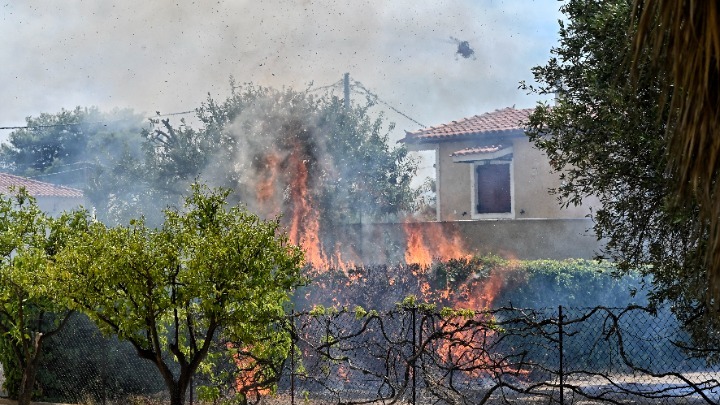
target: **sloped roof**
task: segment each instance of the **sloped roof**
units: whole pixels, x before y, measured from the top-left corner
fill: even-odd
[[[524,109],[504,108],[456,121],[411,132],[406,132],[406,136],[399,142],[412,143],[424,143],[480,137],[491,135],[521,135],[524,128],[524,124],[527,120],[530,114],[535,109],[531,108]]]
[[[51,184],[5,173],[0,173],[0,192],[6,192],[10,187],[14,186],[17,188],[23,187],[27,190],[29,194],[35,197],[53,197],[76,198],[83,198],[83,192],[77,189]]]

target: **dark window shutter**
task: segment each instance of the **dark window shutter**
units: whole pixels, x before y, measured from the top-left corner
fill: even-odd
[[[476,209],[478,214],[493,213],[511,213],[510,170],[510,164],[485,164],[476,167],[476,171],[477,205]]]

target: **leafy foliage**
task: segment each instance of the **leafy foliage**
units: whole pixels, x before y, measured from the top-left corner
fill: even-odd
[[[286,339],[272,325],[282,317],[291,290],[301,282],[300,272],[303,256],[299,248],[289,245],[286,238],[278,232],[278,221],[263,221],[239,206],[225,207],[229,190],[211,190],[193,184],[193,194],[186,199],[185,211],[167,210],[162,228],[149,228],[142,219],[132,221],[128,226],[109,227],[81,213],[76,217],[85,224],[85,229],[69,238],[74,248],[58,253],[58,267],[52,278],[65,287],[64,293],[72,307],[84,312],[105,331],[133,344],[139,356],[153,362],[164,379],[173,405],[182,404],[190,379],[208,357],[219,338],[221,350],[235,345],[280,353],[288,347],[279,344],[265,345]]]
[[[546,65],[534,68],[535,78],[540,87],[525,87],[539,94],[557,93],[556,106],[540,105],[530,117],[528,136],[547,155],[554,169],[560,172],[564,183],[555,191],[564,204],[577,204],[586,196],[597,196],[603,205],[593,215],[596,235],[607,242],[605,254],[616,262],[620,272],[640,271],[653,286],[650,297],[654,303],[670,301],[674,312],[701,341],[719,325],[706,309],[707,277],[703,260],[708,232],[708,222],[700,217],[698,204],[691,200],[676,205],[673,196],[675,178],[667,171],[668,153],[665,124],[670,114],[668,106],[659,101],[670,80],[661,70],[648,68],[653,62],[653,53],[647,49],[634,55],[631,45],[634,29],[631,23],[632,2],[625,0],[601,2],[575,0],[563,5],[562,10],[568,17],[567,25],[561,22],[559,47],[552,49],[553,56]],[[631,82],[631,61],[638,67],[639,75]]]
[[[164,208],[180,206],[191,183],[199,179],[209,184],[233,189],[232,202],[243,201],[255,211],[269,217],[297,209],[287,202],[293,175],[298,175],[288,162],[292,158],[298,158],[308,170],[310,197],[326,224],[386,219],[413,208],[418,192],[409,186],[418,166],[403,147],[390,148],[387,136],[393,125],[386,125],[382,116],[374,118],[370,112],[373,103],[345,107],[342,99],[328,95],[315,96],[305,91],[281,90],[249,84],[240,86],[231,80],[231,95],[224,100],[207,99],[196,111],[200,126],[196,129],[182,120],[177,124],[162,118],[151,119],[149,126],[142,126],[143,118],[129,110],[120,110],[104,113],[95,108],[78,108],[27,118],[28,129],[15,130],[0,151],[0,165],[16,174],[83,189],[99,219],[109,224],[125,223],[142,211],[148,224],[154,226],[162,222]],[[280,172],[271,188],[276,195],[274,205],[257,199],[259,184],[268,181],[271,169],[270,158],[279,165],[274,168]]]
[[[0,195],[0,352],[0,358],[8,376],[5,387],[10,395],[17,398],[21,404],[29,404],[34,388],[38,364],[41,358],[43,342],[61,328],[70,315],[64,306],[57,300],[58,285],[47,280],[48,270],[54,255],[65,241],[57,232],[59,222],[45,215],[38,207],[34,199],[22,188],[11,195]]]
[[[370,309],[391,310],[394,303],[400,302],[402,306],[414,307],[417,302],[429,302],[442,307],[482,310],[486,306],[493,308],[508,306],[520,308],[536,308],[564,306],[589,307],[600,305],[624,306],[632,303],[644,305],[647,301],[639,272],[631,272],[620,277],[616,265],[611,262],[579,259],[553,260],[507,260],[495,255],[488,255],[438,262],[427,268],[421,268],[415,265],[357,267],[347,272],[339,271],[329,271],[315,277],[309,286],[300,288],[295,296],[296,306],[301,309],[313,309],[310,314],[325,315],[329,308],[338,307],[351,308],[357,306]]]
[[[185,191],[189,183],[197,179],[238,191],[232,198],[247,203],[256,213],[273,215],[298,209],[288,203],[289,193],[297,192],[298,185],[292,183],[297,170],[292,164],[293,159],[298,159],[307,170],[308,196],[315,204],[323,220],[330,223],[358,222],[363,218],[381,219],[411,208],[417,193],[409,186],[417,166],[404,147],[390,148],[382,117],[372,119],[369,110],[371,105],[344,107],[342,100],[328,95],[319,97],[290,89],[280,90],[248,84],[240,87],[231,81],[231,95],[222,102],[210,98],[197,109],[197,116],[204,127],[197,129],[189,127],[182,120],[179,126],[173,126],[169,120],[154,120],[154,127],[144,132],[146,156],[141,170],[137,172],[136,184],[147,184],[146,189],[156,190],[156,194],[138,201],[170,203]],[[258,195],[264,192],[274,194],[273,201],[258,201]],[[266,190],[259,189],[264,183]]]
[[[9,134],[8,142],[3,144],[0,150],[0,166],[21,176],[38,177],[49,182],[86,189],[89,185],[107,181],[103,178],[107,167],[124,153],[129,153],[139,157],[141,139],[138,135],[142,126],[142,117],[129,110],[114,110],[110,112],[102,112],[95,107],[85,108],[78,107],[72,110],[62,110],[55,114],[44,113],[36,117],[27,117],[26,122],[27,128],[16,130]]]

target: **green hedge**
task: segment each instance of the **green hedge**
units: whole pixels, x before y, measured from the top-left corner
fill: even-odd
[[[491,283],[494,297],[490,306],[495,307],[510,306],[532,308],[565,306],[580,307],[606,306],[621,307],[633,303],[642,305],[646,303],[645,295],[641,291],[634,297],[632,293],[641,289],[641,279],[637,276],[614,277],[615,268],[611,263],[581,259],[524,261],[520,260],[509,260],[493,255],[436,262],[427,268],[411,265],[357,267],[347,270],[328,270],[315,277],[309,285],[297,291],[295,303],[299,310],[311,309],[313,305],[334,306],[360,306],[373,309],[390,309],[408,295],[415,295],[419,300],[449,306],[463,303]]]

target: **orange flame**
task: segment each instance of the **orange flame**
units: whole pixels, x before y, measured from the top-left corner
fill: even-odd
[[[308,181],[309,177],[306,165],[307,161],[303,160],[298,155],[297,151],[294,151],[290,158],[290,171],[291,175],[290,188],[290,194],[292,206],[292,217],[289,229],[289,236],[292,243],[300,245],[305,252],[306,257],[306,261],[313,265],[314,268],[326,268],[328,262],[326,256],[322,250],[320,238],[320,226],[318,216],[316,211],[312,205],[312,198],[308,190]]]
[[[471,257],[467,250],[460,234],[456,229],[443,228],[441,224],[427,223],[420,224],[404,223],[403,226],[406,236],[406,243],[405,260],[407,264],[418,264],[423,267],[427,267],[431,265],[434,259],[445,261],[452,259],[467,258]]]
[[[424,241],[424,237],[420,228],[409,223],[404,223],[403,228],[406,234],[407,244],[405,252],[405,260],[407,264],[417,264],[423,267],[431,266],[432,261],[432,257],[429,250]]]
[[[290,242],[301,247],[305,253],[306,262],[312,265],[313,269],[317,272],[332,268],[336,268],[345,270],[353,266],[355,262],[359,262],[359,256],[349,247],[336,243],[331,251],[326,251],[321,238],[321,226],[318,212],[315,206],[310,188],[310,177],[308,169],[309,160],[303,158],[300,147],[295,147],[283,163],[277,153],[270,153],[262,159],[265,163],[264,168],[268,173],[261,176],[260,182],[256,185],[257,201],[261,203],[273,200],[273,193],[279,187],[273,183],[283,180],[287,187],[288,207],[289,211],[286,215],[290,218],[288,226],[288,235]],[[281,180],[278,175],[280,165],[284,165],[286,174]],[[345,256],[353,259],[346,261]]]
[[[290,242],[301,247],[305,253],[306,262],[312,266],[313,276],[332,268],[344,271],[348,277],[348,283],[355,284],[362,283],[361,275],[350,271],[358,264],[362,264],[364,259],[354,251],[353,246],[336,241],[331,245],[324,244],[324,235],[319,212],[315,204],[311,177],[312,159],[308,159],[300,143],[296,143],[288,153],[270,151],[259,158],[257,181],[255,185],[256,200],[261,209],[270,213],[283,212]],[[381,243],[389,236],[375,229],[368,237],[381,248],[371,254],[375,263],[381,263],[391,256],[405,260],[418,283],[417,288],[421,299],[428,301],[440,299],[457,307],[478,309],[490,307],[496,293],[503,286],[500,276],[494,276],[482,283],[469,282],[459,287],[436,288],[430,285],[428,279],[433,261],[447,261],[451,259],[467,259],[471,257],[457,227],[451,224],[406,222],[402,224],[403,235],[396,235],[395,241],[404,239],[404,252],[393,252],[389,249],[394,243]],[[390,285],[395,284],[395,279],[390,279]]]
[[[278,181],[280,156],[276,152],[271,152],[263,157],[263,169],[260,173],[260,178],[255,187],[257,201],[260,206],[264,206],[267,204],[275,204],[276,198],[275,192]]]

